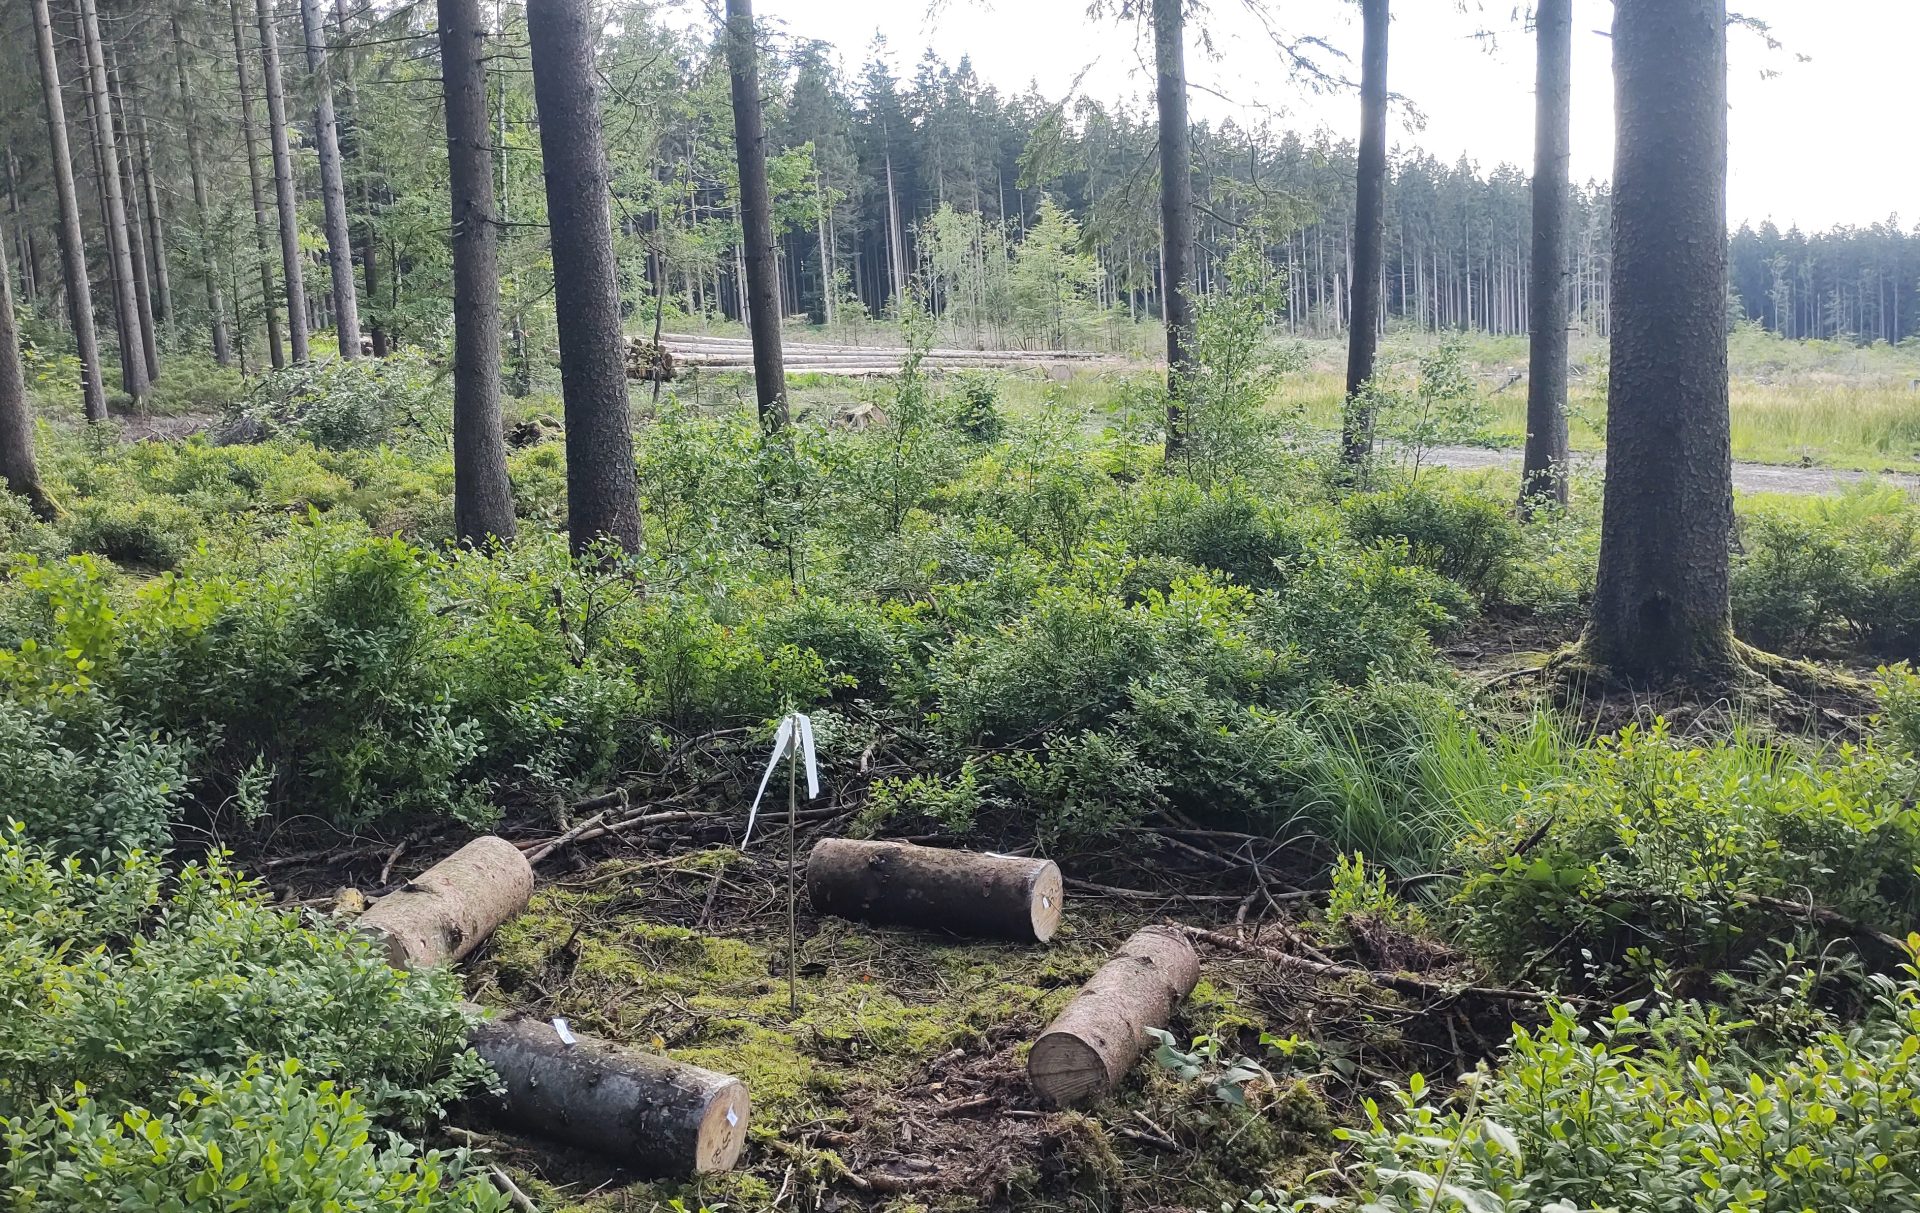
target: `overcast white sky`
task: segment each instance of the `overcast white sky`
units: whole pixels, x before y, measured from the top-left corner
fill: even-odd
[[[1920,0],[1742,0],[1734,7],[1771,22],[1786,49],[1775,53],[1749,33],[1732,34],[1730,218],[1823,228],[1838,223],[1867,224],[1897,212],[1909,227],[1920,218],[1920,153],[1912,134],[1920,109]],[[876,32],[887,35],[898,71],[907,77],[928,45],[950,61],[969,54],[980,76],[1005,90],[1018,91],[1032,80],[1052,99],[1064,95],[1084,72],[1081,89],[1105,101],[1128,98],[1144,103],[1152,87],[1134,31],[1086,19],[1086,0],[944,0],[930,17],[926,0],[756,0],[757,14],[793,35],[836,43],[848,68],[857,71]],[[1457,14],[1454,0],[1396,0],[1391,87],[1425,112],[1426,127],[1416,132],[1397,120],[1391,138],[1450,160],[1463,153],[1482,165],[1531,162],[1533,55],[1529,37],[1508,15],[1525,0],[1484,0],[1484,18]],[[1188,47],[1196,116],[1217,119],[1229,114],[1351,134],[1358,129],[1356,97],[1313,97],[1286,80],[1270,44],[1237,0],[1210,0],[1216,57]],[[1609,0],[1576,0],[1575,174],[1580,179],[1610,176],[1612,145]],[[1347,0],[1268,0],[1298,31],[1322,33],[1357,60],[1360,35],[1356,8]],[[1491,51],[1472,33],[1488,23],[1502,33]]]

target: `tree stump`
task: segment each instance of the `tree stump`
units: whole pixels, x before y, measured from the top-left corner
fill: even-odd
[[[1026,942],[1047,942],[1054,934],[1063,910],[1063,881],[1057,865],[1049,861],[884,842],[826,839],[814,845],[805,870],[811,903],[817,912],[845,918]]]
[[[470,1045],[503,1079],[505,1093],[478,1101],[485,1113],[503,1123],[601,1154],[621,1166],[653,1178],[675,1178],[730,1170],[745,1145],[751,1104],[748,1092],[738,1079],[584,1034],[569,1044],[549,1021],[515,1015],[482,1021],[470,1032]]]
[[[526,907],[531,897],[534,881],[532,869],[519,849],[498,836],[482,836],[372,905],[357,921],[360,929],[383,939],[392,966],[412,971],[454,961],[466,956],[495,929]]]
[[[1145,1048],[1148,1028],[1166,1028],[1174,1008],[1191,993],[1199,979],[1201,962],[1184,934],[1173,928],[1149,927],[1137,932],[1081,989],[1067,1008],[1034,1044],[1029,1055],[1029,1078],[1037,1093],[1051,1106],[1063,1107],[1109,1094],[1132,1068]]]

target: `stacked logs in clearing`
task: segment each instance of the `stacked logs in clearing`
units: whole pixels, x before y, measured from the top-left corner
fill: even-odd
[[[1025,942],[1048,942],[1057,929],[1063,909],[1063,881],[1058,866],[1050,861],[916,846],[901,843],[827,839],[816,844],[806,864],[806,882],[815,912],[851,919]]]

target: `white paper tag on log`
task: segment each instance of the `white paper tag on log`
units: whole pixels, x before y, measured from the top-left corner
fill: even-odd
[[[577,1044],[577,1039],[571,1031],[566,1019],[555,1017],[551,1022],[556,1034],[564,1045],[573,1046]]]
[[[803,713],[791,713],[781,719],[775,735],[772,750],[752,804],[741,846],[743,852],[750,843],[759,808],[773,773],[782,757],[795,747],[806,771],[809,801],[818,797],[820,789],[814,734],[810,718]]]
[[[729,1127],[738,1127],[739,1118],[736,1110],[730,1106],[727,1111],[726,1118]]]

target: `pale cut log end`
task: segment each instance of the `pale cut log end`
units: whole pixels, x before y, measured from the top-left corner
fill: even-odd
[[[751,1110],[750,1095],[745,1085],[737,1080],[716,1091],[698,1130],[694,1164],[696,1174],[725,1173],[734,1167],[746,1144]]]
[[[1056,864],[1048,862],[1036,872],[1031,892],[1031,918],[1034,938],[1038,942],[1046,944],[1056,933],[1064,911],[1064,883],[1062,873]]]
[[[1034,1089],[1049,1106],[1066,1107],[1103,1092],[1111,1081],[1100,1053],[1085,1041],[1068,1032],[1050,1031],[1036,1041],[1029,1054],[1029,1076]]]

